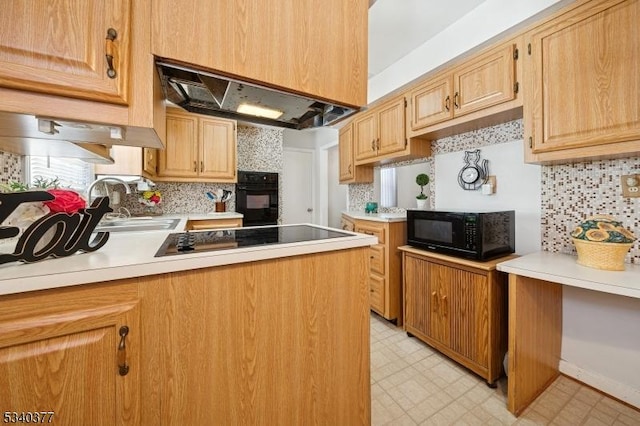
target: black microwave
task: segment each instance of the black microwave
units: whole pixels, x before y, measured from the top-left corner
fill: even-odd
[[[409,209],[407,213],[407,244],[422,249],[477,260],[485,260],[502,255],[514,253],[515,249],[515,211],[483,212],[464,212],[448,211],[414,210]]]

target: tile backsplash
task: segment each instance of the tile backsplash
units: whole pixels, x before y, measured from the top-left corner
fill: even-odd
[[[622,198],[621,175],[640,173],[640,156],[622,159],[592,161],[569,164],[546,166],[542,167],[542,249],[546,251],[575,254],[575,249],[569,234],[578,224],[588,217],[597,214],[609,214],[620,220],[626,228],[632,231],[636,237],[640,237],[640,198]],[[625,260],[629,263],[640,263],[640,242],[636,240]]]
[[[7,183],[10,181],[22,181],[22,161],[21,156],[1,151],[0,152],[0,183]]]

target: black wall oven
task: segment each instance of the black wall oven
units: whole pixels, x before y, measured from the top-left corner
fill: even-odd
[[[278,217],[278,173],[262,172],[238,171],[238,181],[236,185],[236,211],[243,214],[243,226],[253,226],[276,225]]]

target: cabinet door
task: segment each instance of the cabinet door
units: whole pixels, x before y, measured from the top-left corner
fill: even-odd
[[[369,277],[370,287],[370,307],[381,315],[385,317],[385,289],[386,287],[385,282],[385,278],[376,274],[372,273]]]
[[[534,153],[593,146],[640,139],[640,103],[637,96],[640,91],[640,35],[637,24],[640,20],[640,0],[625,1],[591,2],[568,16],[563,15],[526,35],[526,41],[531,47],[531,54],[526,56],[525,69],[527,90],[524,103],[525,139],[531,138],[531,148]]]
[[[355,175],[354,170],[353,145],[353,128],[351,124],[340,129],[339,136],[339,181],[342,182],[352,180]]]
[[[413,256],[405,254],[403,259],[404,277],[404,317],[405,325],[427,336],[431,336],[430,325],[430,320],[431,312],[434,307],[433,300],[430,293],[428,262]]]
[[[515,75],[516,71],[514,54],[515,46],[510,44],[489,52],[455,70],[453,75],[454,83],[453,110],[456,117],[505,102],[514,99],[516,95],[515,88]]]
[[[449,277],[449,292],[446,302],[446,309],[449,313],[450,337],[450,346],[452,350],[483,367],[488,367],[488,346],[489,342],[488,329],[488,286],[486,276],[454,268],[448,268],[446,273]]]
[[[378,126],[377,119],[377,115],[373,113],[368,113],[364,116],[360,117],[354,121],[354,135],[355,157],[355,161],[366,160],[375,157],[377,154],[376,144],[378,135],[377,130]]]
[[[354,232],[355,226],[354,222],[348,218],[343,215],[341,218],[341,229],[352,232]]]
[[[0,17],[0,27],[2,31],[0,38],[0,86],[23,90],[40,92],[112,103],[126,104],[128,92],[130,28],[130,0],[21,0],[3,2]],[[106,40],[109,28],[118,33],[113,41]],[[112,56],[112,71],[108,71],[109,65],[106,55]]]
[[[157,172],[157,150],[150,148],[143,148],[143,171],[149,175],[154,176]]]
[[[199,176],[203,178],[210,178],[222,182],[236,182],[236,141],[235,122],[227,120],[205,119],[200,118],[199,123]]]
[[[0,301],[3,317],[0,321],[0,375],[6,385],[0,386],[0,397],[3,412],[20,412],[50,411],[38,423],[93,425],[139,424],[139,392],[138,377],[140,369],[138,358],[140,339],[138,302],[136,290],[120,289],[111,294],[98,294],[81,296],[77,299],[65,297],[58,299],[53,295],[50,299],[29,296],[26,301],[13,297]],[[131,300],[119,300],[111,304],[108,299],[120,298],[130,292]],[[127,335],[121,338],[122,327],[128,327]],[[119,363],[129,368],[121,374]]]
[[[313,0],[295,1],[267,0],[244,2],[232,0],[154,0],[152,19],[152,54],[177,60],[278,87],[358,106],[365,105],[367,101],[367,36],[368,2],[364,0],[347,1],[341,0]]]
[[[380,156],[404,150],[407,142],[405,136],[405,99],[402,97],[395,101],[382,107],[378,112],[378,132],[379,138],[376,143],[377,145],[377,155]]]
[[[429,295],[431,302],[431,308],[429,317],[430,323],[430,337],[448,347],[450,340],[451,303],[451,299],[449,287],[454,269],[446,266],[432,263],[428,263],[428,268],[427,279]]]
[[[158,175],[162,176],[181,177],[197,177],[199,168],[198,159],[198,143],[197,139],[198,131],[198,121],[196,117],[192,117],[185,115],[173,115],[167,114],[166,121],[166,144],[165,149],[160,151],[159,160]]]
[[[142,170],[142,152],[143,148],[129,146],[115,145],[111,147],[111,155],[114,160],[114,163],[105,165],[97,164],[94,167],[95,174],[132,175],[140,175]]]
[[[416,89],[409,94],[411,101],[411,130],[417,130],[449,119],[453,117],[452,85],[452,76],[447,77],[428,82],[427,84]]]

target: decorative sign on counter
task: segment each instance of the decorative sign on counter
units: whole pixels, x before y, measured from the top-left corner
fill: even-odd
[[[12,254],[0,254],[0,264],[18,261],[30,263],[43,260],[50,256],[57,257],[69,256],[77,251],[90,252],[98,250],[106,243],[109,237],[109,232],[98,232],[90,242],[91,235],[105,213],[113,211],[109,206],[109,197],[97,197],[90,207],[79,210],[75,213],[68,213],[60,212],[46,215],[38,219],[29,226],[20,237]],[[26,192],[0,193],[0,224],[19,206],[23,203],[32,202],[45,202],[54,200],[56,196],[46,191],[24,191]],[[0,226],[0,240],[19,236],[20,228],[13,226]]]

